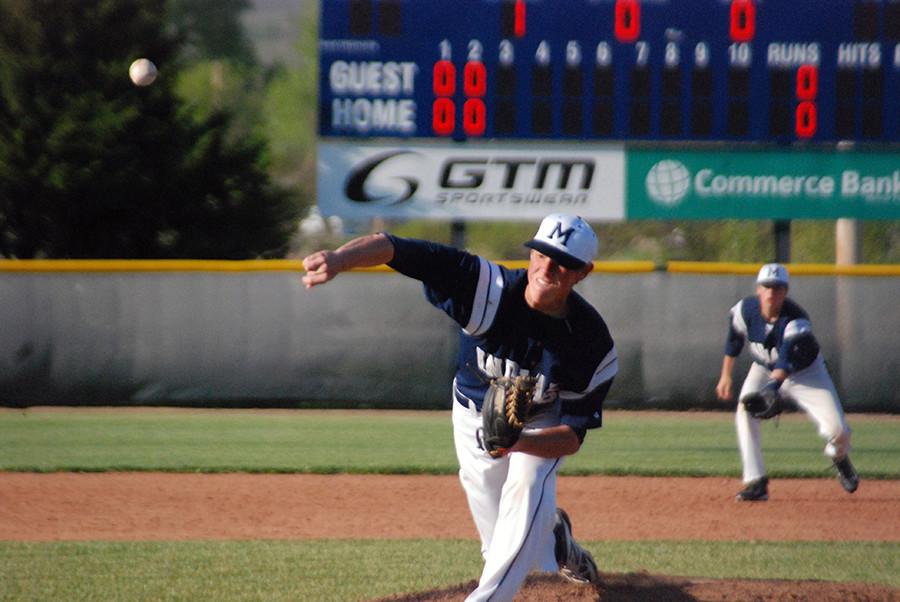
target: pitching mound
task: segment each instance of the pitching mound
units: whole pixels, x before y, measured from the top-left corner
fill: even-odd
[[[514,598],[514,602],[593,602],[601,599],[601,590],[595,586],[574,584],[557,575],[551,574],[540,574],[529,576],[518,595]],[[473,581],[438,590],[382,598],[372,602],[461,602],[477,585],[477,581]]]
[[[556,575],[534,575],[529,578],[513,602],[634,602],[638,601],[697,602],[732,600],[744,600],[758,602],[804,601],[831,602],[883,602],[900,601],[900,590],[869,584],[841,584],[817,581],[716,580],[655,576],[643,573],[604,574],[602,586],[576,585]],[[458,602],[476,587],[476,581],[443,589],[380,599],[373,602]]]

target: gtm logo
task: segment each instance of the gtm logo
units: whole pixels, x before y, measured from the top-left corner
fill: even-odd
[[[394,176],[394,180],[402,182],[402,190],[375,195],[371,194],[366,189],[366,183],[374,170],[389,160],[401,155],[417,155],[411,151],[400,150],[383,153],[372,157],[355,168],[348,176],[345,187],[345,194],[349,200],[361,203],[368,203],[379,202],[386,205],[395,205],[407,201],[413,197],[418,189],[420,183],[415,178],[407,176]]]

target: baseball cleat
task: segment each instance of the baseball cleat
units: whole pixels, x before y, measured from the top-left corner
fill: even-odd
[[[856,491],[859,485],[859,475],[847,456],[842,459],[834,461],[834,465],[837,470],[839,481],[845,491],[852,493]]]
[[[762,477],[748,483],[744,489],[739,492],[736,496],[736,501],[764,501],[768,500],[768,477]]]
[[[555,556],[560,568],[559,574],[572,582],[582,584],[599,583],[599,575],[597,567],[590,553],[578,544],[572,535],[571,522],[566,512],[558,508],[556,512],[556,518],[553,531],[555,539]]]

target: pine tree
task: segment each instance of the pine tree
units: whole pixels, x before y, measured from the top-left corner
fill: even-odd
[[[146,258],[155,257],[244,258],[282,254],[295,224],[296,212],[291,198],[271,183],[262,160],[266,146],[259,140],[229,136],[230,115],[218,111],[199,122],[183,111],[173,90],[179,63],[180,42],[166,25],[166,0],[3,0],[0,4],[0,255],[21,258]],[[154,61],[161,71],[156,83],[146,87],[133,86],[127,75],[131,60],[144,56]]]

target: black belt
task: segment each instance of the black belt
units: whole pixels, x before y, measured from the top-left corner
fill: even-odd
[[[453,396],[457,403],[458,403],[463,407],[467,409],[477,411],[475,412],[480,412],[480,409],[475,401],[464,397],[459,394],[455,391],[453,391]]]

